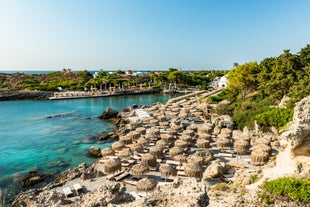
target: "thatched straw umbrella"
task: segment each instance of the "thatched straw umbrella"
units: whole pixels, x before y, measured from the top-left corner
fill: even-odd
[[[124,144],[118,141],[112,144],[112,149],[115,150],[120,150],[124,148],[126,146]]]
[[[192,141],[192,137],[188,135],[181,135],[179,138],[179,139],[187,142],[191,142]]]
[[[133,143],[135,144],[132,144],[129,146],[131,151],[136,152],[143,152],[144,148],[142,144],[137,143]]]
[[[138,178],[142,176],[148,172],[149,170],[150,169],[146,166],[141,164],[136,164],[130,169],[130,173],[136,177]]]
[[[164,122],[168,120],[167,119],[166,116],[162,115],[160,116],[157,117],[157,118],[160,122]]]
[[[218,138],[216,142],[217,148],[222,149],[229,147],[230,147],[230,139],[224,138]]]
[[[114,156],[115,155],[115,151],[111,148],[104,148],[101,150],[101,154],[103,157],[110,156]]]
[[[172,136],[176,136],[178,133],[177,129],[169,129],[167,133]]]
[[[206,150],[202,151],[199,151],[194,154],[201,157],[204,159],[204,163],[205,165],[209,163],[209,162],[213,160],[213,155],[210,151]]]
[[[218,134],[217,138],[220,139],[221,138],[230,139],[233,137],[229,134],[222,133]]]
[[[198,130],[197,126],[195,125],[191,125],[189,126],[185,129],[190,130],[191,130],[195,132],[195,134]]]
[[[196,142],[196,146],[199,148],[209,148],[210,146],[210,141],[205,139],[198,139]]]
[[[148,134],[152,135],[153,136],[159,136],[160,134],[160,130],[157,128],[151,128],[148,130]]]
[[[189,115],[188,114],[185,110],[181,110],[179,114],[179,117],[184,119],[185,118]]]
[[[197,130],[199,134],[203,134],[210,133],[208,134],[212,133],[212,127],[209,125],[204,124],[202,125],[199,127],[198,126],[198,130]]]
[[[159,170],[161,174],[165,176],[165,181],[168,175],[169,176],[174,176],[178,173],[177,172],[176,168],[175,168],[172,166],[168,164],[161,164]]]
[[[132,142],[132,138],[128,136],[121,136],[119,139],[120,142],[126,145],[129,144],[133,143]]]
[[[150,121],[153,119],[150,117],[145,117],[145,119],[144,117],[142,121],[143,123],[144,124],[150,124]]]
[[[120,152],[119,150],[118,157],[123,158],[129,158],[132,154],[131,150],[129,148],[126,148],[122,149]]]
[[[173,158],[174,161],[180,162],[180,164],[188,162],[187,161],[187,156],[182,154],[177,154],[179,155],[175,155]]]
[[[188,146],[188,142],[187,142],[183,140],[176,140],[174,144],[176,144],[174,145],[180,148],[187,148]]]
[[[163,148],[159,146],[154,146],[149,149],[149,153],[155,157],[160,159],[164,158]]]
[[[161,139],[167,141],[165,142],[169,142],[173,140],[174,138],[172,135],[168,134],[161,134]]]
[[[172,160],[174,156],[178,155],[183,153],[183,150],[181,148],[174,146],[176,147],[172,147],[169,151],[169,155]]]
[[[222,134],[226,134],[230,136],[232,136],[232,130],[228,128],[222,128],[220,132]]]
[[[263,165],[267,163],[269,159],[269,155],[268,153],[264,151],[259,149],[256,149],[251,152],[251,164],[254,165],[259,166]]]
[[[164,127],[168,127],[169,126],[169,122],[165,121],[161,122],[159,122],[159,126]]]
[[[174,125],[176,124],[173,125],[169,128],[174,131],[176,131],[173,133],[177,132],[178,133],[182,131],[182,126],[178,125]]]
[[[258,138],[257,140],[256,138],[254,145],[256,145],[263,144],[269,146],[270,144],[270,140],[268,140],[264,138]]]
[[[192,137],[196,134],[195,133],[193,130],[184,130],[182,133],[182,135],[187,135]]]
[[[190,155],[187,159],[187,163],[197,163],[201,165],[205,164],[204,163],[204,158],[196,154],[192,154],[194,155]]]
[[[134,130],[142,135],[145,135],[146,133],[146,128],[144,127],[139,127]]]
[[[160,146],[160,147],[164,148],[169,146],[169,143],[165,140],[159,140],[156,142],[156,146]]]
[[[200,164],[196,163],[187,163],[189,164],[185,164],[184,168],[184,172],[187,177],[193,177],[201,179],[202,178],[203,170]]]
[[[212,137],[212,135],[210,134],[206,133],[204,134],[200,134],[198,135],[198,139],[202,139],[209,140],[211,141]]]
[[[121,170],[121,163],[120,159],[109,159],[105,161],[104,168],[104,173],[109,174],[114,173],[120,170]]]
[[[243,154],[247,152],[248,151],[250,147],[250,143],[249,142],[244,140],[239,139],[235,141],[234,146],[234,151],[239,154]]]
[[[141,157],[141,164],[145,165],[146,166],[152,166],[152,167],[156,166],[157,162],[155,157],[152,155],[148,153],[147,154],[143,154]]]
[[[138,191],[142,191],[146,193],[146,197],[147,196],[147,192],[153,191],[156,188],[157,184],[156,180],[155,180],[151,178],[142,178],[144,179],[140,179],[137,183],[136,186]]]
[[[272,148],[270,146],[263,144],[260,144],[256,145],[251,149],[254,150],[258,149],[263,151],[269,154],[270,156],[272,152]]]
[[[156,126],[159,124],[159,121],[155,119],[152,119],[150,122],[151,125]]]
[[[128,133],[127,136],[131,138],[133,140],[137,140],[139,137],[140,139],[141,133],[136,131],[132,131]]]
[[[144,145],[149,142],[148,141],[146,138],[141,137],[141,139],[140,137],[137,141],[137,143]]]

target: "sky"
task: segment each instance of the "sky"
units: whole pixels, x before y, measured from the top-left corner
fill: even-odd
[[[310,43],[310,0],[304,0],[0,0],[0,70],[60,70],[64,68],[69,68],[75,70],[119,69],[126,70],[164,70],[172,67],[187,70],[231,69],[234,63],[242,63],[254,61],[260,61],[267,57],[272,57],[280,55],[284,49],[290,49],[293,54]]]

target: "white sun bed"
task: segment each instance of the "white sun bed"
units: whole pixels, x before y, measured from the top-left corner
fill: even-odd
[[[63,191],[65,195],[67,198],[73,195],[73,193],[70,188],[71,187],[66,187],[62,189],[64,190]]]

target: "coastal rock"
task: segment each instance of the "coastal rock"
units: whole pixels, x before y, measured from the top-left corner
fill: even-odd
[[[44,180],[49,177],[50,177],[50,175],[45,173],[42,173],[34,171],[30,171],[26,176],[22,177],[19,181],[20,186],[24,188],[27,187],[32,186]]]
[[[94,157],[101,157],[101,149],[100,148],[96,146],[92,146],[88,151],[88,155]]]
[[[205,178],[214,178],[218,177],[224,173],[225,167],[225,163],[218,160],[214,160],[216,161],[212,161],[211,163],[206,169],[203,176]]]
[[[298,174],[298,176],[305,177],[309,176],[310,172],[310,96],[303,99],[297,103],[294,109],[293,122],[289,125],[289,129],[280,136],[280,141],[282,148],[285,147],[284,151],[280,151],[278,155],[276,161],[276,165],[274,169],[268,170],[264,172],[266,178],[274,178],[291,175]]]
[[[118,111],[112,109],[108,107],[102,114],[103,115],[98,116],[99,119],[107,119],[116,118],[118,114]]]

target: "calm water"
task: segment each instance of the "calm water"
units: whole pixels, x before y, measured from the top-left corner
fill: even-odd
[[[172,96],[166,95],[141,95],[137,96],[111,97],[87,99],[64,100],[52,101],[38,101],[34,100],[20,101],[6,101],[0,102],[0,150],[1,154],[0,159],[0,188],[6,188],[10,185],[12,180],[17,174],[35,170],[52,173],[56,173],[68,168],[76,166],[83,162],[89,163],[94,160],[86,156],[87,151],[91,146],[96,145],[102,148],[111,146],[111,142],[104,142],[100,143],[96,142],[88,143],[88,138],[92,136],[105,133],[113,129],[113,124],[96,118],[99,115],[108,107],[118,110],[120,110],[133,104],[144,104],[149,105],[156,102],[165,102]],[[63,116],[57,116],[53,118],[46,118],[57,114],[63,114]]]

